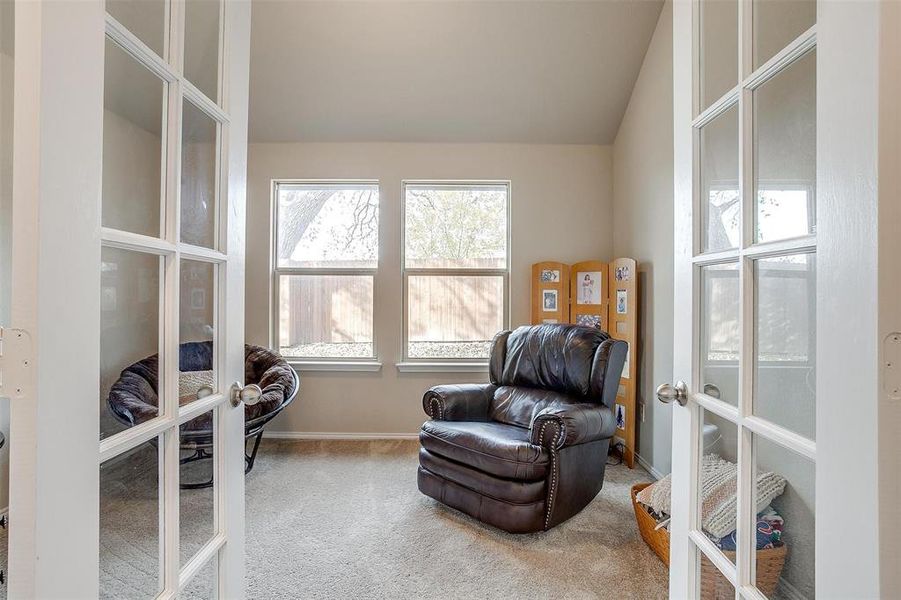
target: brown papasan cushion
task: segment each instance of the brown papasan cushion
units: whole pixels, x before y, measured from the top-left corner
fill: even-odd
[[[250,420],[269,413],[279,407],[285,399],[289,397],[294,390],[295,381],[292,368],[285,359],[276,353],[266,348],[253,345],[245,345],[245,383],[253,383],[259,385],[263,393],[262,397],[259,403],[253,406],[245,406],[245,419]]]
[[[157,416],[159,403],[158,388],[158,355],[153,355],[126,368],[111,388],[108,400],[111,410],[122,420],[134,426]],[[258,384],[263,392],[260,402],[252,406],[245,405],[245,420],[249,421],[268,414],[277,409],[294,391],[295,380],[290,365],[278,354],[266,348],[253,345],[245,345],[245,384]],[[212,342],[190,342],[180,345],[180,371],[200,371],[212,369]],[[206,413],[182,425],[180,429],[190,431],[212,431],[212,413]]]

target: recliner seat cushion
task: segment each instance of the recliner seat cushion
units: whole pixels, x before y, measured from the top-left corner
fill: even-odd
[[[469,466],[479,471],[503,478],[524,481],[535,481],[546,477],[549,469],[549,453],[545,448],[532,444],[529,439],[529,430],[496,422],[470,422],[428,421],[423,424],[420,434],[421,446],[431,453]]]
[[[544,502],[546,495],[546,480],[524,481],[506,479],[487,475],[468,466],[432,453],[425,449],[420,449],[419,458],[421,467],[433,474],[457,484],[482,495],[513,504],[529,504],[537,502]]]

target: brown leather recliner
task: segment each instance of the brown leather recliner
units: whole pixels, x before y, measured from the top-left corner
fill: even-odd
[[[423,397],[423,406],[430,419],[422,425],[418,486],[421,492],[472,517],[512,533],[535,532],[551,528],[578,513],[595,497],[602,487],[609,442],[615,430],[614,404],[628,345],[597,329],[572,325],[542,325],[501,332],[492,340],[488,384],[441,385],[431,388]]]

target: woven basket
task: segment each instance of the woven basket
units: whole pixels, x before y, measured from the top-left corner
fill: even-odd
[[[637,502],[637,494],[651,483],[642,483],[631,486],[631,497],[640,534],[643,539],[664,563],[669,567],[670,538],[667,528],[655,529],[657,521]],[[756,586],[764,595],[771,597],[774,593],[782,571],[787,551],[785,544],[779,547],[757,550],[756,575]],[[722,573],[702,553],[701,570],[701,598],[705,600],[721,600],[734,599],[735,595],[734,589]],[[723,553],[734,563],[736,553],[727,551]]]

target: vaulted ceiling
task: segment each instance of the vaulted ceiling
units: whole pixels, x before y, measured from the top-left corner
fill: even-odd
[[[251,75],[250,136],[253,142],[343,142],[347,141],[581,143],[611,143],[615,137],[662,7],[662,0],[533,1],[529,0],[310,1],[256,0],[253,4]]]

